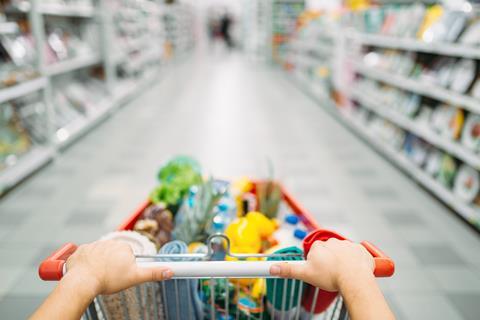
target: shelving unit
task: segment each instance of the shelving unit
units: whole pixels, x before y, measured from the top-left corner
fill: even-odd
[[[423,70],[420,64],[414,65],[413,71],[398,70],[390,64],[390,60],[377,60],[364,58],[368,52],[398,50],[398,55],[416,53],[415,58],[426,56],[422,62],[429,61],[430,57],[449,57],[454,64],[458,59],[474,59],[480,64],[480,47],[453,42],[436,42],[428,43],[415,38],[363,32],[360,28],[354,32],[348,20],[342,17],[336,20],[330,18],[328,13],[313,20],[291,37],[288,42],[288,54],[279,64],[292,78],[296,84],[330,113],[393,163],[405,173],[480,231],[480,205],[466,202],[456,195],[454,189],[446,186],[425,171],[424,165],[420,166],[413,162],[405,151],[408,136],[426,142],[426,152],[438,152],[452,157],[457,164],[465,164],[480,171],[480,154],[466,146],[459,137],[454,138],[435,132],[429,123],[422,123],[426,119],[402,113],[390,100],[397,104],[396,94],[408,97],[415,95],[420,98],[418,113],[424,103],[432,113],[444,103],[462,111],[463,117],[480,114],[480,100],[469,93],[460,93],[421,78],[418,72]],[[383,125],[404,135],[400,140],[387,142],[388,133],[383,138],[374,130]],[[321,82],[315,73],[319,68],[327,71]],[[367,85],[372,82],[371,88],[358,85],[363,80]],[[337,21],[332,25],[326,27],[322,24],[328,21]],[[386,56],[398,63],[396,56]],[[475,77],[476,81],[480,81],[478,72]],[[466,134],[461,124],[461,133]],[[333,12],[332,17],[338,14]]]
[[[474,98],[469,96],[457,93],[441,87],[420,81],[416,79],[409,78],[389,72],[369,67],[360,63],[352,62],[351,64],[355,71],[365,76],[399,88],[448,103],[459,106],[476,113],[480,113],[480,100]]]
[[[26,95],[39,90],[43,90],[47,84],[47,80],[44,76],[39,78],[20,83],[10,87],[5,88],[0,90],[0,103],[8,101],[13,100]]]
[[[347,32],[346,34],[347,38],[362,45],[368,45],[382,48],[397,49],[409,51],[421,52],[447,56],[467,58],[480,59],[480,48],[468,45],[456,43],[444,43],[432,42],[430,43],[411,38],[403,38],[390,36],[352,32]]]
[[[191,36],[191,21],[184,21],[192,18],[187,5],[164,5],[152,0],[121,0],[115,1],[93,0],[89,6],[74,2],[70,5],[46,2],[39,0],[32,0],[28,2],[21,2],[19,6],[9,8],[7,15],[14,14],[13,18],[20,16],[28,20],[35,41],[36,57],[33,67],[39,77],[6,87],[0,88],[0,104],[22,99],[32,94],[36,94],[44,106],[42,125],[46,139],[43,143],[33,142],[28,151],[22,154],[9,156],[3,168],[0,168],[0,195],[14,186],[55,158],[56,154],[90,131],[122,106],[157,81],[160,71],[164,72],[175,56],[166,57],[163,46],[167,29],[164,18],[167,14],[174,17],[184,27],[181,31],[182,40],[191,48],[194,40]],[[84,72],[94,67],[103,69],[103,77],[100,83],[106,87],[105,96],[94,101],[95,106],[82,115],[60,127],[56,127],[56,107],[62,108],[67,106],[55,106],[54,92],[63,89],[57,84],[65,84],[74,79],[74,75]],[[44,49],[47,45],[47,31],[45,27],[50,18],[65,22],[75,18],[76,23],[94,24],[94,31],[99,37],[90,54],[80,54],[48,64]],[[113,19],[114,10],[108,6],[116,4],[130,20],[142,23],[141,33],[148,36],[136,36],[128,44],[128,51],[118,50],[115,46]],[[139,71],[129,77],[119,76],[118,69],[120,65],[134,61]],[[16,33],[20,30],[15,22],[0,22],[0,34]],[[177,41],[177,33],[169,35],[173,41]],[[182,48],[178,52],[185,54],[190,51]],[[130,54],[136,55],[134,60]]]

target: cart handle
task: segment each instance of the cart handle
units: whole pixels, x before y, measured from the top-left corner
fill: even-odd
[[[174,272],[174,279],[191,278],[260,278],[258,277],[266,278],[271,277],[270,272],[270,267],[275,264],[279,264],[279,261],[239,261],[235,262],[225,261],[216,261],[172,262],[145,261],[149,259],[141,259],[136,263],[143,267],[168,267]],[[49,281],[59,281],[65,273],[65,268],[66,260],[76,251],[77,247],[74,243],[67,243],[41,263],[39,270],[39,275],[42,280]],[[371,243],[365,241],[361,243],[374,258],[375,264],[374,275],[378,277],[388,277],[394,274],[394,265],[393,261]],[[297,265],[305,264],[305,261],[284,261],[287,263]]]
[[[77,245],[70,243],[65,243],[61,248],[56,251],[45,260],[41,264],[38,271],[41,279],[47,281],[59,281],[63,277],[64,273],[64,269],[67,259],[78,249]]]
[[[374,272],[375,277],[390,277],[394,274],[395,270],[395,265],[392,259],[390,258],[377,247],[368,241],[364,241],[360,244],[373,256],[375,265]]]

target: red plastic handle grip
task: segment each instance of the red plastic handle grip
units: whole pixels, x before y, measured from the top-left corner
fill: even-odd
[[[392,259],[391,259],[379,249],[371,243],[366,241],[364,241],[360,244],[365,247],[369,253],[373,256],[375,264],[374,275],[377,277],[390,277],[394,274],[395,270],[395,265]]]
[[[59,281],[63,276],[63,269],[67,259],[76,251],[77,245],[70,243],[64,244],[64,245],[45,260],[41,264],[38,271],[41,279],[47,281]]]

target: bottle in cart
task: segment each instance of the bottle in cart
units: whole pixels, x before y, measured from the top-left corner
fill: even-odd
[[[302,226],[300,220],[298,216],[294,214],[291,214],[286,216],[283,222],[278,229],[274,234],[275,239],[278,241],[280,247],[289,247],[294,246],[302,248],[302,240],[306,237],[307,233]]]

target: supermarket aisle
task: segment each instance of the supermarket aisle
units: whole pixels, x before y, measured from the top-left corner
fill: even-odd
[[[284,181],[324,226],[334,228],[356,239],[368,239],[377,244],[397,261],[398,271],[394,279],[380,281],[399,319],[475,319],[480,311],[480,239],[446,209],[357,139],[299,91],[277,71],[249,63],[237,55],[217,57],[216,62],[201,57],[174,69],[159,83],[59,157],[57,161],[11,193],[0,204],[0,278],[0,314],[7,319],[22,319],[42,300],[53,286],[38,281],[36,274],[37,264],[65,240],[80,243],[94,240],[114,227],[143,200],[155,184],[155,174],[161,163],[174,154],[189,154],[199,159],[206,169],[218,176],[266,176],[268,157],[274,163],[276,176]]]

